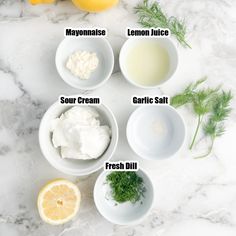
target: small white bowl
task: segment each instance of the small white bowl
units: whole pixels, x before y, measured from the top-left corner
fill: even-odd
[[[44,115],[41,121],[39,129],[39,142],[42,153],[51,165],[60,171],[66,174],[77,176],[84,176],[92,173],[98,170],[103,167],[104,162],[109,160],[112,156],[117,146],[118,138],[118,128],[116,120],[113,114],[110,109],[103,105],[99,105],[93,106],[98,112],[100,114],[100,118],[101,124],[105,124],[110,127],[112,132],[111,141],[107,149],[102,156],[97,159],[91,160],[79,160],[65,159],[61,158],[60,154],[58,149],[53,146],[52,139],[52,133],[50,132],[51,122],[54,119],[58,117],[73,106],[67,106],[61,105],[57,102],[50,107]]]
[[[137,224],[147,216],[152,207],[154,200],[154,188],[152,182],[150,178],[143,170],[139,169],[136,173],[143,179],[145,188],[146,190],[142,199],[134,204],[129,202],[123,203],[116,203],[112,198],[110,194],[111,190],[109,183],[107,183],[106,178],[110,171],[103,171],[99,176],[96,181],[94,188],[94,198],[95,204],[97,208],[101,215],[109,221],[115,224],[122,225],[126,225]]]
[[[92,90],[97,88],[104,84],[108,80],[112,73],[114,65],[114,56],[112,48],[108,41],[104,38],[80,37],[82,38],[65,38],[59,45],[57,49],[56,54],[55,61],[57,70],[63,80],[72,87],[77,88],[83,90]],[[90,78],[86,80],[83,80],[73,75],[66,67],[66,63],[70,55],[79,50],[84,50],[90,52],[95,52],[99,60],[99,64],[95,71],[93,71]]]
[[[124,44],[120,52],[119,61],[121,71],[126,80],[133,85],[140,88],[146,89],[150,89],[157,88],[159,87],[172,78],[177,69],[178,63],[178,55],[177,50],[175,46],[172,41],[168,38],[129,38]],[[161,82],[154,85],[146,86],[139,84],[132,79],[127,70],[126,65],[126,61],[129,51],[138,43],[143,40],[143,41],[148,40],[150,41],[156,41],[164,48],[165,48],[168,53],[169,57],[170,64],[168,73],[166,75]]]
[[[182,146],[184,142],[186,134],[186,130],[184,122],[182,118],[179,114],[173,107],[166,105],[152,105],[148,106],[142,106],[136,109],[131,115],[128,121],[126,131],[128,142],[133,151],[141,157],[145,159],[153,160],[157,160],[171,157],[172,156],[177,153]]]

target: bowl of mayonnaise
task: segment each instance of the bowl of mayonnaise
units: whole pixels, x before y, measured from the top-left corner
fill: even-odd
[[[111,110],[103,104],[97,105],[73,105],[75,106],[62,105],[56,102],[47,110],[42,119],[39,130],[39,141],[42,153],[51,165],[63,173],[78,176],[84,176],[92,173],[103,167],[104,162],[109,160],[112,156],[116,148],[118,140],[118,128],[116,120]]]
[[[59,74],[62,79],[69,85],[75,88],[83,90],[93,90],[103,85],[110,77],[113,71],[114,63],[114,56],[112,48],[110,44],[107,39],[103,38],[82,37],[80,38],[65,38],[59,45],[56,52],[55,61],[56,67]]]

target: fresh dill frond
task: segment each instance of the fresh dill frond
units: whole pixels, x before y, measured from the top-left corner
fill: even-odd
[[[194,112],[198,115],[200,116],[205,115],[205,114],[210,112],[214,103],[216,96],[217,98],[217,93],[219,89],[219,88],[214,89],[206,88],[208,89],[197,90],[199,91],[195,92],[192,99]]]
[[[164,28],[168,28],[170,31],[176,38],[182,46],[191,48],[191,46],[187,43],[186,38],[186,28],[185,24],[183,20],[180,20],[173,16],[168,18],[164,12],[162,10],[158,2],[149,3],[149,0],[144,0],[142,4],[140,4],[135,8],[135,12],[137,13],[139,18],[138,23],[144,27],[147,28],[159,28],[157,27]]]
[[[202,158],[210,154],[212,149],[215,138],[220,136],[224,134],[225,129],[224,122],[227,118],[231,112],[230,103],[233,97],[231,91],[226,92],[224,91],[220,91],[220,86],[213,88],[207,88],[199,89],[199,86],[206,81],[206,77],[200,80],[187,86],[182,93],[178,94],[171,98],[171,105],[177,108],[178,107],[188,104],[191,104],[195,115],[197,116],[197,124],[192,141],[189,148],[192,149],[194,145],[197,135],[205,117],[207,117],[207,122],[202,126],[205,135],[211,137],[212,143],[207,154],[203,155]]]
[[[231,110],[230,103],[233,98],[231,91],[226,92],[222,91],[216,98],[214,102],[212,110],[207,122],[204,124],[203,128],[205,135],[210,137],[211,139],[211,144],[207,153],[197,158],[202,158],[208,156],[211,152],[214,144],[215,138],[219,137],[223,135],[225,131],[225,127],[224,122],[228,117],[230,114]]]
[[[233,97],[231,93],[231,91],[225,92],[226,91],[222,91],[216,98],[214,102],[213,108],[208,120],[208,121],[204,126],[204,130],[205,134],[209,136],[213,139],[216,137],[218,137],[224,134],[225,130],[224,126],[224,122],[228,117],[232,109],[230,107],[230,103]]]
[[[200,85],[205,82],[206,78],[203,78],[194,83],[192,83],[185,88],[183,92],[172,97],[170,103],[172,106],[176,107],[176,108],[192,102],[193,100],[194,95],[196,94],[196,90],[198,87]]]

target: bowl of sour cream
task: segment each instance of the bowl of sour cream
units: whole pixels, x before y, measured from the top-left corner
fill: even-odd
[[[103,167],[103,163],[111,158],[116,148],[118,140],[118,128],[116,120],[111,110],[103,104],[99,105],[76,105],[74,106],[62,105],[56,102],[45,113],[41,121],[39,129],[39,142],[42,153],[51,165],[63,173],[78,176],[84,176],[92,173]]]
[[[172,41],[168,38],[129,38],[124,44],[121,50],[119,58],[120,67],[123,75],[129,83],[137,87],[147,89],[155,88],[159,87],[172,78],[177,69],[178,63],[178,55],[177,50]]]

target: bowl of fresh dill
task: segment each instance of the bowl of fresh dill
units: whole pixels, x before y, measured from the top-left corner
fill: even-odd
[[[121,225],[125,225],[136,224],[142,221],[148,214],[151,209],[154,199],[154,188],[150,178],[144,170],[140,169],[137,171],[105,171],[101,173],[97,179],[94,189],[94,198],[95,204],[97,208],[101,215],[109,221],[115,224]]]

